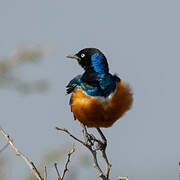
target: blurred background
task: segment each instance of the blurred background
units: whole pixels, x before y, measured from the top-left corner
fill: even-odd
[[[115,179],[119,176],[128,176],[129,180],[178,179],[180,171],[178,164],[180,158],[179,129],[180,125],[179,114],[180,86],[179,82],[180,52],[180,0],[153,0],[149,1],[135,0],[90,1],[78,0],[74,1],[60,0],[43,1],[37,0],[26,1],[22,0],[7,1],[1,1],[0,12],[0,125],[13,139],[16,146],[40,168],[47,164],[49,179],[55,179],[56,175],[53,163],[57,161],[60,172],[66,159],[66,154],[71,148],[74,141],[64,134],[55,130],[53,126],[66,127],[79,137],[81,133],[81,128],[78,122],[73,120],[68,103],[70,97],[65,95],[65,85],[75,76],[83,72],[77,62],[66,59],[65,55],[75,53],[84,47],[95,47],[101,49],[108,59],[111,73],[118,73],[120,77],[131,84],[134,94],[134,101],[133,108],[111,128],[102,130],[108,139],[108,145],[107,154],[112,164],[111,179]],[[31,179],[30,171],[24,161],[17,156],[11,148],[7,147],[0,155],[0,179],[7,180]],[[97,172],[92,166],[92,161],[86,149],[76,143],[76,151],[73,155],[66,179],[97,179]],[[6,143],[4,137],[0,135],[0,150]],[[89,131],[95,133],[93,129]]]

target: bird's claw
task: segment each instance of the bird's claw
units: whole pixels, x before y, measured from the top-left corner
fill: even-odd
[[[97,144],[96,145],[96,150],[98,150],[102,151],[106,149],[107,143],[99,140]]]
[[[90,145],[91,146],[93,146],[96,138],[95,137],[93,134],[88,134],[87,132],[86,137],[86,143]]]

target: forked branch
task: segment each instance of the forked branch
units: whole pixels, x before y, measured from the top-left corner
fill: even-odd
[[[68,163],[69,165],[71,155],[75,152],[75,150],[74,145],[72,149],[69,153],[68,151],[68,156],[63,170],[62,175],[61,177],[59,171],[57,167],[57,163],[54,163],[54,166],[56,170],[57,176],[57,180],[63,180],[65,175],[68,170]]]
[[[43,180],[43,179],[40,174],[36,167],[35,166],[33,162],[32,162],[19,151],[10,138],[9,135],[8,136],[2,128],[0,128],[0,132],[6,139],[11,147],[15,150],[16,154],[22,158],[29,167],[34,175],[35,175],[38,180]]]
[[[83,129],[82,132],[83,136],[85,139],[84,141],[76,137],[67,130],[68,129],[63,128],[55,127],[56,129],[64,132],[74,139],[75,140],[82,144],[84,146],[88,148],[91,153],[93,157],[94,167],[97,169],[99,177],[101,177],[102,180],[109,180],[109,174],[111,166],[109,163],[106,153],[107,141],[104,135],[100,129],[98,127],[97,129],[102,139],[102,140],[97,139],[94,135],[88,133],[86,127],[82,125]],[[102,170],[97,159],[97,151],[100,150],[102,154],[102,157],[105,163],[105,167],[106,166],[104,173]],[[96,147],[94,147],[95,145],[96,143]]]
[[[38,180],[47,180],[47,170],[45,165],[44,172],[44,178],[42,177],[40,173],[37,169],[33,162],[30,161],[24,154],[20,152],[14,144],[12,140],[6,132],[1,128],[0,129],[0,133],[5,137],[8,142],[8,146],[9,145],[15,150],[16,154],[22,158],[29,167],[34,175]],[[57,173],[58,179],[59,180],[63,180],[65,175],[68,170],[68,163],[69,165],[71,155],[73,154],[75,150],[74,145],[72,149],[69,153],[68,151],[68,155],[67,160],[66,162],[62,173],[62,175],[61,177],[57,168],[57,164],[55,163],[54,165]],[[6,144],[0,151],[2,152],[7,146]]]

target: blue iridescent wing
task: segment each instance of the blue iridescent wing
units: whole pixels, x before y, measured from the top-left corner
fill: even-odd
[[[102,95],[105,97],[107,97],[112,93],[115,91],[116,87],[116,83],[120,81],[120,78],[116,75],[112,75],[109,73],[105,73],[107,74],[100,74],[98,77],[99,85],[102,91]]]
[[[77,76],[70,81],[66,87],[66,93],[69,94],[73,92],[77,86],[79,86],[81,82],[81,79],[82,75],[79,75]]]

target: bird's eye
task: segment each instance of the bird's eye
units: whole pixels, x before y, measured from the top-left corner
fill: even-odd
[[[85,56],[85,54],[82,53],[81,56],[83,59]]]

